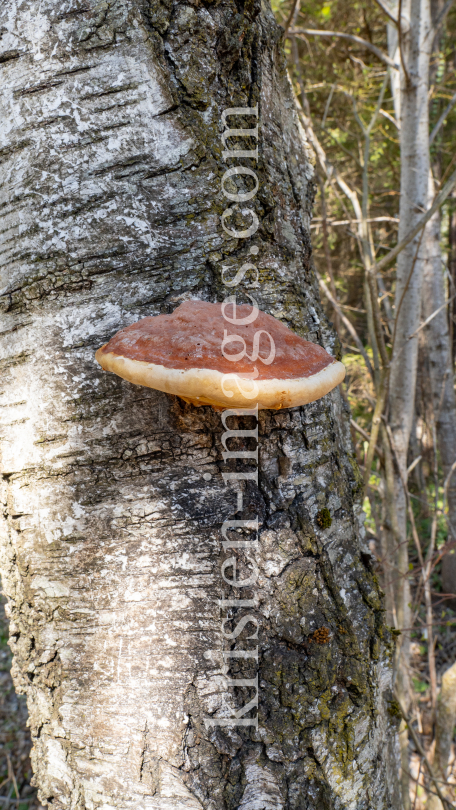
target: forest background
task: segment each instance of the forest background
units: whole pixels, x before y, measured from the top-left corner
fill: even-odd
[[[363,481],[367,531],[386,598],[388,621],[397,634],[395,712],[400,723],[402,782],[407,798],[404,810],[455,806],[456,767],[453,740],[456,713],[456,473],[456,409],[454,394],[454,369],[456,357],[456,163],[456,5],[439,1],[387,5],[386,0],[301,0],[273,0],[273,10],[284,29],[284,44],[303,129],[309,143],[316,172],[316,195],[312,226],[313,256],[323,301],[340,339],[340,352],[348,373],[342,391],[352,410],[352,436]],[[39,808],[32,786],[25,704],[14,692],[8,671],[11,664],[4,616],[0,613],[0,807]],[[436,213],[396,257],[390,251],[415,228],[435,200]],[[412,198],[418,172],[428,175],[428,198]],[[418,106],[426,101],[428,120]],[[403,121],[411,120],[407,140]],[[412,84],[420,86],[413,100]],[[416,376],[409,370],[417,362]]]
[[[274,10],[285,31],[285,49],[303,126],[313,150],[317,181],[312,234],[314,263],[327,313],[338,333],[347,376],[343,389],[352,413],[352,436],[364,481],[366,526],[385,592],[389,621],[397,633],[396,686],[401,725],[402,781],[407,806],[438,808],[455,801],[454,728],[456,704],[456,585],[453,478],[456,457],[454,383],[456,348],[456,197],[454,187],[440,209],[417,235],[414,249],[406,255],[408,247],[395,257],[391,252],[431,206],[454,173],[456,157],[456,9],[450,4],[354,2],[275,2]],[[407,90],[421,83],[429,118],[421,132],[416,108],[411,115]],[[413,183],[408,174],[429,171],[428,199],[413,197]],[[408,376],[412,359],[405,356],[415,342],[417,376]],[[413,53],[412,39],[427,56],[422,62]],[[409,431],[397,422],[410,410]],[[401,374],[410,394],[400,392]],[[414,208],[416,219],[403,222]],[[415,291],[412,283],[422,273]]]

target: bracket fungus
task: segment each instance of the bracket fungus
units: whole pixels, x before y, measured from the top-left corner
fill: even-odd
[[[120,331],[96,352],[95,358],[102,367],[133,383],[176,395],[197,406],[210,405],[217,410],[253,407],[258,404],[259,409],[279,409],[298,406],[318,399],[330,391],[342,381],[345,375],[345,367],[318,345],[304,340],[275,318],[249,305],[237,305],[232,301],[221,304],[191,300],[183,303],[171,314],[144,318]]]

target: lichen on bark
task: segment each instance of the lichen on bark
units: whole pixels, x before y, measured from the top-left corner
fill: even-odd
[[[310,221],[313,192],[313,166],[296,118],[281,51],[281,32],[266,4],[228,0],[204,3],[74,0],[12,0],[1,8],[2,138],[1,378],[2,574],[8,601],[16,687],[27,695],[34,746],[34,767],[42,801],[55,808],[177,810],[389,808],[395,806],[395,721],[389,712],[390,671],[381,601],[363,531],[359,480],[350,443],[348,413],[338,391],[313,404],[283,412],[259,413],[259,482],[245,481],[243,518],[260,518],[258,598],[259,660],[236,660],[229,677],[260,678],[259,730],[208,728],[204,721],[226,699],[244,704],[251,693],[242,686],[226,695],[220,650],[221,523],[236,514],[236,491],[224,485],[220,415],[102,373],[93,360],[94,351],[120,328],[146,315],[170,312],[184,299],[223,300],[222,264],[235,266],[249,255],[244,244],[223,233],[221,112],[228,107],[260,105],[260,129],[257,198],[260,283],[240,285],[240,299],[252,290],[262,308],[335,354],[340,350],[321,309],[311,260]]]

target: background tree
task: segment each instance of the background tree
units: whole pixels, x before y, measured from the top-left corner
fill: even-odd
[[[254,205],[261,224],[255,239],[261,276],[254,293],[261,307],[336,354],[340,349],[323,313],[310,260],[310,221],[314,174],[296,117],[281,50],[281,32],[267,7],[255,2],[183,3],[14,0],[1,8],[2,304],[2,575],[7,596],[15,683],[27,696],[34,747],[33,762],[42,802],[57,808],[275,808],[397,807],[395,735],[398,709],[391,692],[388,664],[389,638],[369,548],[363,543],[360,479],[350,443],[348,411],[338,391],[311,405],[282,413],[260,413],[260,484],[245,481],[243,517],[259,516],[261,548],[258,585],[259,661],[235,659],[227,673],[238,678],[260,677],[259,728],[207,728],[204,718],[221,710],[224,700],[243,707],[252,694],[245,686],[232,695],[223,683],[219,600],[222,592],[220,525],[236,511],[237,491],[224,486],[220,415],[103,374],[94,361],[94,351],[117,330],[145,315],[169,312],[189,296],[214,301],[225,297],[221,268],[249,257],[247,245],[223,233],[221,112],[228,107],[260,105],[261,128],[257,171],[262,184]],[[234,629],[243,613],[237,608],[226,614]]]
[[[438,684],[443,669],[454,660],[453,639],[444,626],[453,622],[455,584],[453,541],[454,481],[450,473],[456,457],[454,387],[447,308],[452,305],[452,283],[446,264],[446,223],[451,204],[447,195],[442,217],[437,212],[400,251],[389,251],[394,242],[400,242],[439,194],[451,193],[450,175],[454,178],[454,38],[454,14],[451,3],[386,4],[306,3],[276,4],[276,13],[288,31],[290,69],[302,107],[301,117],[312,144],[322,181],[321,216],[314,218],[316,263],[321,272],[320,281],[344,345],[344,361],[351,369],[346,390],[353,410],[352,425],[366,484],[365,507],[386,593],[389,619],[401,634],[398,648],[396,688],[405,709],[433,753],[432,730]],[[409,764],[409,739],[403,721],[402,742],[403,803],[406,807],[410,773],[432,792],[436,790],[423,757],[417,753]],[[411,793],[414,802],[421,802],[415,787]],[[415,382],[419,342],[418,388]],[[397,269],[391,264],[397,254]]]

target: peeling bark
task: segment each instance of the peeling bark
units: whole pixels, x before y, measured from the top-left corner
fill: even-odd
[[[229,678],[259,678],[259,728],[208,728],[203,720],[226,702],[245,705],[252,693],[247,687],[226,690],[219,603],[222,592],[220,526],[236,513],[237,492],[222,483],[221,417],[208,408],[197,409],[165,394],[136,387],[100,370],[93,352],[118,329],[146,315],[172,311],[183,299],[223,300],[221,265],[247,258],[247,247],[223,233],[221,112],[228,107],[260,104],[259,192],[256,199],[260,278],[254,293],[262,309],[284,320],[297,332],[336,353],[335,337],[324,318],[310,261],[309,225],[313,192],[313,172],[297,121],[280,48],[280,33],[267,6],[251,3],[99,2],[95,0],[10,0],[0,11],[2,215],[1,292],[1,456],[2,490],[1,566],[8,606],[16,688],[26,694],[34,743],[33,763],[42,801],[53,808],[139,810],[284,810],[397,807],[395,721],[391,701],[388,633],[384,625],[381,596],[363,538],[360,480],[350,443],[348,415],[338,391],[311,405],[281,413],[261,412],[259,482],[244,481],[244,518],[260,518],[259,578],[256,584],[259,660],[233,658]],[[235,624],[242,612],[225,614]],[[248,627],[239,640],[248,648]],[[316,520],[325,508],[331,520]]]

